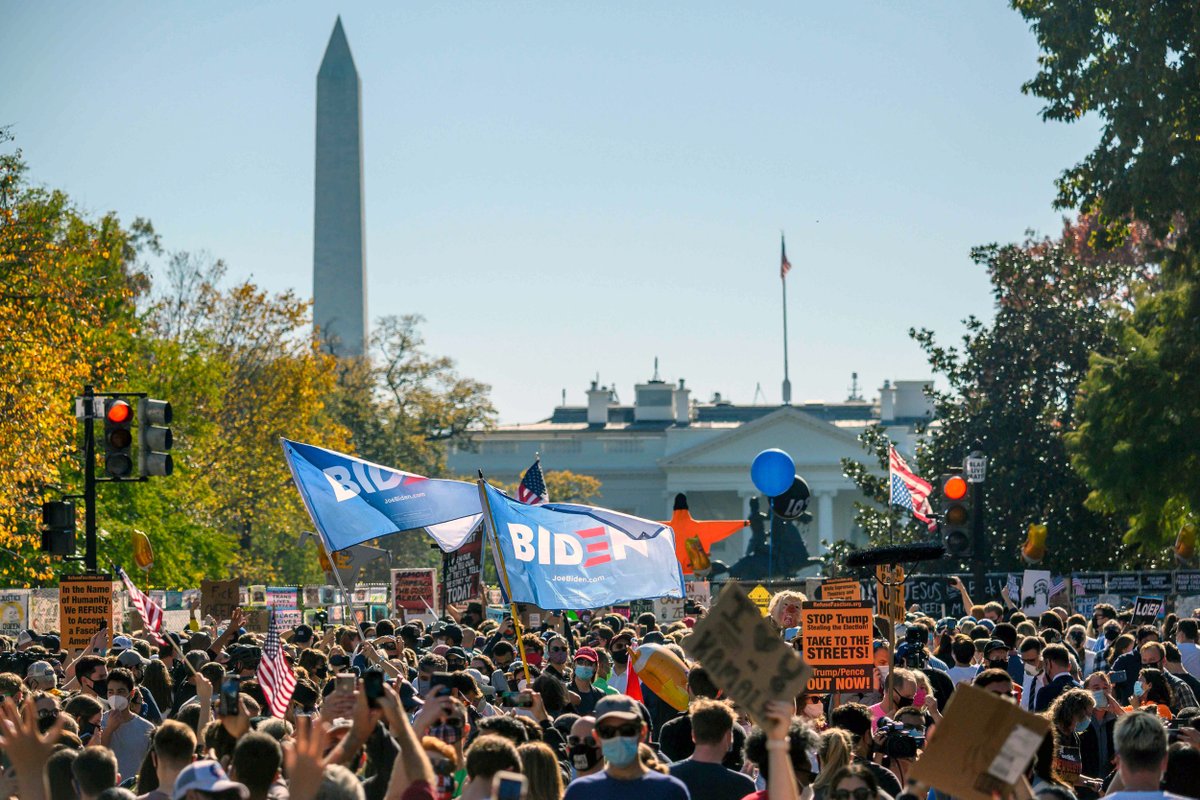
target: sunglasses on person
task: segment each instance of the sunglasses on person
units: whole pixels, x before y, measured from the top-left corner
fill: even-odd
[[[613,728],[596,726],[595,730],[596,734],[602,739],[611,739],[618,736],[625,737],[635,737],[640,735],[641,731],[641,726],[636,723],[629,723]]]
[[[60,714],[60,709],[39,709],[37,713],[38,719],[56,719]]]
[[[852,790],[834,790],[828,795],[833,800],[873,800],[876,794],[867,787],[858,787]]]
[[[594,742],[592,739],[575,736],[568,736],[568,746],[594,746]]]
[[[811,695],[807,697],[807,703],[810,705],[819,705],[823,703],[825,698],[820,696],[813,696]]]

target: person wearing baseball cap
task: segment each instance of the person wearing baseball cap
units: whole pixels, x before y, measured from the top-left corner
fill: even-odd
[[[591,715],[598,701],[606,696],[604,692],[594,686],[599,664],[599,658],[596,650],[587,646],[578,648],[575,653],[571,688],[580,699],[571,706],[572,711],[581,716]]]
[[[182,770],[176,779],[173,794],[173,800],[248,800],[249,792],[246,786],[229,779],[219,762],[212,760],[202,760],[194,762]]]
[[[689,796],[686,786],[676,778],[648,769],[640,759],[638,749],[648,731],[637,702],[629,696],[620,694],[602,697],[594,707],[595,727],[592,735],[598,743],[606,763],[603,772],[577,778],[570,783],[564,795],[564,800],[607,800],[618,797],[636,797],[640,800],[687,800]]]

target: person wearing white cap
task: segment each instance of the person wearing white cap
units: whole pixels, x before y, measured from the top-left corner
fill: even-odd
[[[57,694],[57,676],[52,665],[47,661],[38,661],[29,665],[26,674],[26,683],[32,690],[50,692]]]
[[[193,763],[182,770],[176,778],[172,800],[247,800],[250,792],[243,784],[230,780],[218,761],[210,760],[201,760]]]
[[[15,650],[19,652],[27,649],[35,643],[33,636],[29,630],[21,630],[17,636]]]
[[[570,783],[563,800],[612,800],[635,796],[642,800],[689,800],[690,795],[685,785],[678,779],[649,769],[640,759],[638,751],[647,727],[637,702],[629,696],[619,694],[604,697],[597,702],[594,710],[595,724],[593,733],[606,762],[604,772],[577,778]]]

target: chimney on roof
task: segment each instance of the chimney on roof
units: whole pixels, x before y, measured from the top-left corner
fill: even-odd
[[[609,389],[599,385],[598,380],[593,380],[587,393],[588,402],[587,419],[588,425],[605,426],[608,421],[608,409],[611,399],[611,393]]]
[[[885,379],[884,383],[880,390],[880,421],[885,424],[894,421],[896,416],[895,409],[896,392],[892,386],[891,381]]]
[[[680,378],[677,387],[674,392],[675,423],[678,425],[689,425],[691,412],[690,403],[690,389],[686,388],[684,379]]]

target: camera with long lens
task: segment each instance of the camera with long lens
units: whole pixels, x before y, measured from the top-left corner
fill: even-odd
[[[12,673],[23,679],[25,678],[30,665],[41,660],[46,660],[45,656],[24,651],[18,652],[8,652],[0,653],[0,672]]]
[[[883,742],[880,750],[885,756],[895,759],[915,759],[920,751],[925,747],[925,732],[907,726],[884,716],[879,722],[878,731],[883,734]]]
[[[896,649],[896,663],[906,668],[919,670],[928,667],[928,656],[922,643],[907,640]]]

